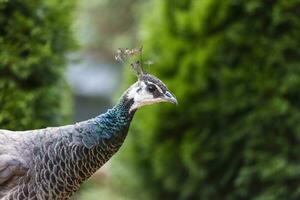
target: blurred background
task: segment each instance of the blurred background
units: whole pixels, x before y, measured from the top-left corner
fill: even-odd
[[[136,47],[143,45],[146,57],[155,63],[146,70],[162,79],[177,97],[180,105],[176,107],[166,104],[149,106],[138,111],[131,126],[128,137],[119,152],[83,186],[73,200],[151,200],[155,199],[174,200],[217,200],[221,199],[236,200],[265,200],[300,199],[300,39],[300,0],[222,0],[86,0],[0,0],[0,128],[16,130],[34,129],[67,124],[88,119],[103,112],[116,103],[120,95],[136,79],[130,71],[114,61],[114,53],[118,47]]]

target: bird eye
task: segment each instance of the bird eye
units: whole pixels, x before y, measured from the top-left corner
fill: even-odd
[[[152,93],[153,92],[157,89],[156,88],[154,85],[148,85],[147,87],[148,91]]]

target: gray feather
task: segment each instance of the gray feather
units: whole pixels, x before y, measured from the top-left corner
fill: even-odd
[[[21,131],[17,132],[5,130],[0,130],[0,200],[22,200],[26,199],[31,200],[62,200],[69,199],[72,194],[77,191],[81,183],[88,178],[108,160],[121,146],[126,136],[132,116],[129,116],[128,107],[124,107],[122,104],[115,107],[104,114],[90,120],[71,125],[59,127],[28,131]]]

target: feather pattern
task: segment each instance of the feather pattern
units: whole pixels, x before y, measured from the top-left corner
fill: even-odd
[[[117,105],[103,114],[95,118],[72,125],[28,131],[18,131],[0,130],[0,200],[67,200],[79,188],[80,184],[88,178],[117,152],[123,143],[126,136],[132,119],[135,112],[139,107],[155,103],[164,102],[177,103],[176,98],[170,93],[165,85],[157,78],[149,74],[143,73],[139,75],[139,80],[130,87],[123,95]]]
[[[95,118],[72,125],[30,131],[16,132],[4,130],[0,130],[0,200],[22,200],[26,199],[31,200],[64,200],[69,198],[79,187],[82,182],[88,178],[117,152],[126,137],[134,112],[128,112],[133,102],[123,99],[119,104],[105,113]]]

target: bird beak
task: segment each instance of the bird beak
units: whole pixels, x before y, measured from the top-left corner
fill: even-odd
[[[164,95],[163,100],[170,103],[178,105],[178,103],[176,97],[172,94],[170,92],[166,91],[166,93]]]

